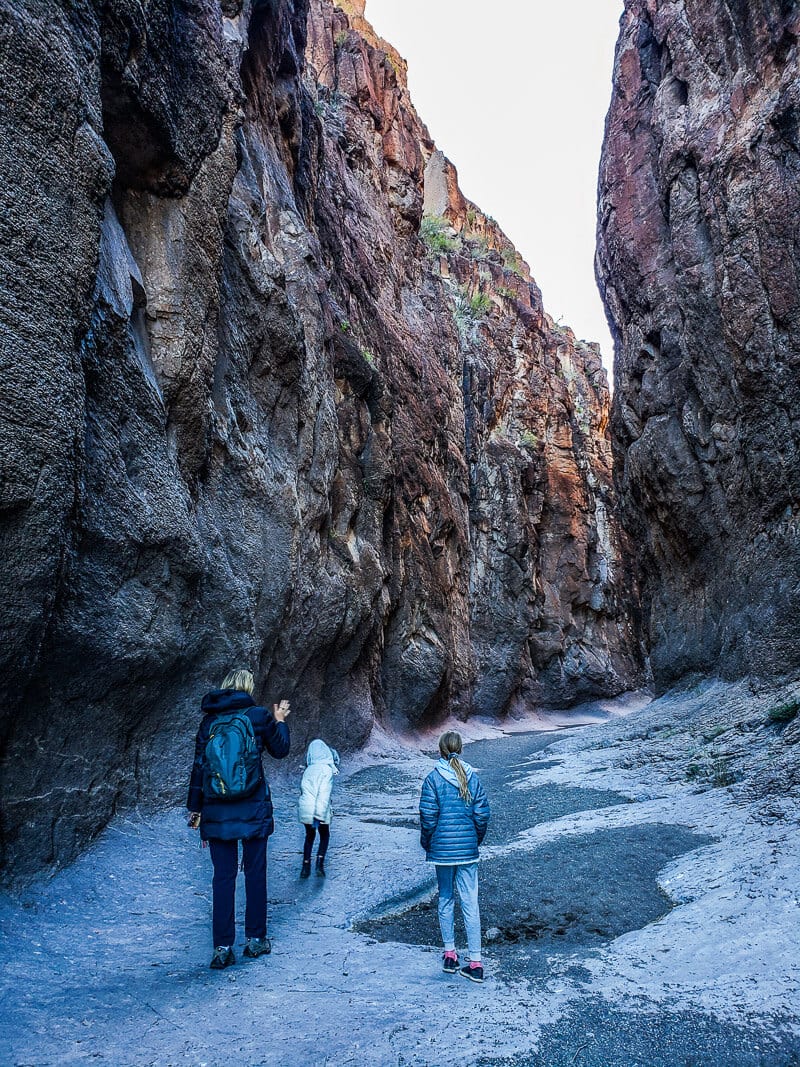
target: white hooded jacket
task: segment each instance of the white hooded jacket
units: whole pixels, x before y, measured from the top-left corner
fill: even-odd
[[[315,739],[309,745],[306,758],[307,767],[302,776],[300,797],[298,803],[298,818],[301,823],[310,824],[316,819],[322,823],[331,823],[332,811],[330,802],[333,778],[338,772],[339,757],[337,752],[320,739]]]

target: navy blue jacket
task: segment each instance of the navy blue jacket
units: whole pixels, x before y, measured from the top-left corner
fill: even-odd
[[[288,755],[290,748],[289,730],[287,724],[277,722],[271,712],[255,704],[253,699],[247,692],[229,689],[212,691],[203,698],[201,708],[204,713],[196,738],[194,763],[192,768],[187,803],[189,811],[201,813],[200,832],[203,840],[211,838],[229,840],[268,837],[274,831],[273,808],[269,788],[262,769],[261,782],[252,794],[237,800],[209,799],[203,795],[203,761],[212,723],[217,715],[244,710],[251,720],[259,752],[266,751],[275,758],[280,759]]]
[[[459,792],[456,776],[447,761],[440,759],[435,768],[424,781],[420,799],[420,844],[426,851],[426,859],[436,864],[451,865],[474,862],[478,859],[478,850],[487,830],[490,814],[488,798],[476,772],[462,760],[472,798],[471,802],[465,803]]]

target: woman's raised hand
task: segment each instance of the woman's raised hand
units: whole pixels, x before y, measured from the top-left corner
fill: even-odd
[[[273,705],[273,715],[277,722],[283,722],[290,713],[290,705],[288,700],[283,699],[278,703]]]

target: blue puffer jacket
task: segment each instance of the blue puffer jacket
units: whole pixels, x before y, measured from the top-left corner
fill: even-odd
[[[217,715],[245,710],[252,723],[260,754],[265,749],[272,756],[279,759],[288,755],[290,748],[289,728],[285,723],[278,723],[270,711],[257,705],[247,692],[235,690],[218,690],[207,694],[202,700],[201,709],[204,713],[197,735],[187,803],[189,811],[201,813],[200,830],[202,839],[238,840],[270,836],[274,830],[273,807],[268,785],[262,771],[262,780],[252,794],[237,800],[213,800],[203,795],[203,761],[212,723]]]
[[[420,842],[426,853],[426,861],[442,865],[454,865],[473,862],[478,859],[478,848],[485,836],[490,816],[489,803],[484,789],[476,772],[465,761],[461,762],[466,771],[472,801],[466,804],[460,796],[457,778],[448,761],[440,758],[435,768],[424,781],[420,801]]]

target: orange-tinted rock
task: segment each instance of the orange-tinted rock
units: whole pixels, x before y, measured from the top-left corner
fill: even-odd
[[[168,0],[140,6],[124,0],[104,7],[108,17],[154,19],[135,56],[153,147],[146,176],[114,157],[103,137],[121,118],[117,95],[104,114],[102,69],[85,60],[107,46],[103,21],[85,4],[85,19],[69,21],[55,2],[46,24],[19,14],[17,54],[30,60],[14,112],[30,119],[34,158],[47,160],[55,178],[40,192],[27,164],[12,222],[17,234],[42,231],[47,242],[4,246],[33,249],[32,273],[5,269],[18,317],[10,323],[15,358],[6,384],[19,398],[1,443],[15,466],[3,522],[8,641],[3,645],[3,832],[8,862],[19,871],[71,856],[122,803],[178,796],[189,758],[199,695],[236,663],[254,666],[262,699],[290,696],[295,745],[320,732],[339,748],[363,743],[376,719],[401,730],[454,714],[503,715],[519,702],[564,703],[629,687],[641,678],[639,643],[630,617],[634,595],[615,525],[607,431],[608,392],[598,353],[549,320],[527,267],[495,224],[461,196],[454,171],[436,151],[409,100],[403,60],[371,31],[360,5],[282,0],[263,5],[196,3],[192,62],[169,46]],[[445,191],[444,220],[429,222],[420,239],[427,173]],[[147,48],[177,59],[178,72],[161,70]],[[444,251],[431,250],[430,226],[446,228]],[[44,111],[36,104],[58,91],[63,106]],[[155,107],[151,87],[160,85],[168,96]]]

